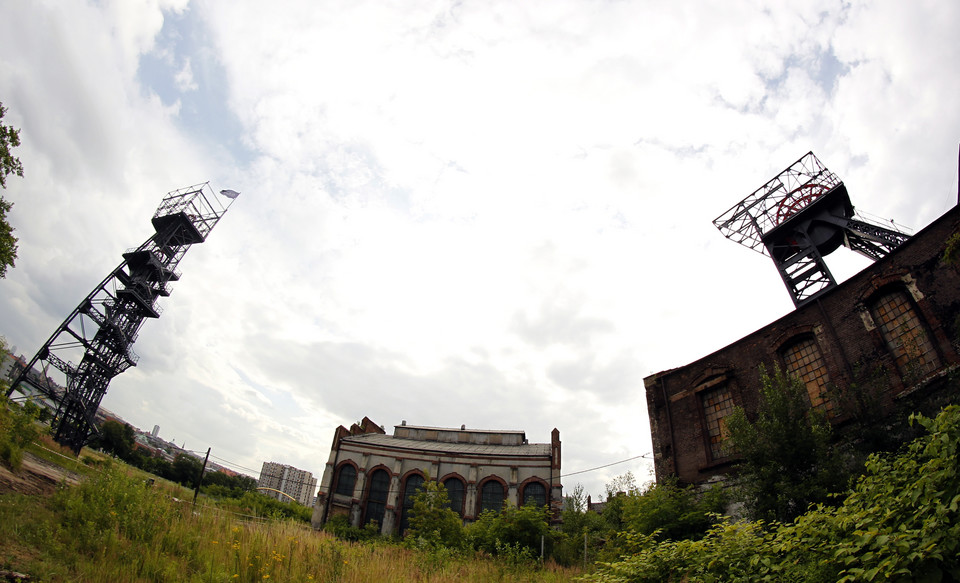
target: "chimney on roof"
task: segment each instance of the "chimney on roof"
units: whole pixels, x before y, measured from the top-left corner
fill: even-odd
[[[465,430],[465,424],[462,424],[460,430]]]
[[[407,423],[406,420],[402,420],[401,425],[402,426],[406,426]]]

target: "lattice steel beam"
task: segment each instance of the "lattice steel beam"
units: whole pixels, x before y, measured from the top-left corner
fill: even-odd
[[[202,243],[235,199],[235,193],[225,205],[213,192],[207,183],[168,193],[152,217],[155,233],[138,247],[123,253],[123,262],[89,293],[55,331],[14,380],[8,394],[24,385],[33,387],[58,404],[53,429],[55,440],[78,453],[95,429],[95,414],[112,378],[138,363],[138,358],[132,349],[140,328],[147,318],[158,318],[163,312],[156,299],[170,295],[172,282],[178,281],[181,275],[176,267],[192,244]],[[47,376],[51,367],[62,374],[62,385]],[[38,365],[42,369],[39,373],[33,368]]]

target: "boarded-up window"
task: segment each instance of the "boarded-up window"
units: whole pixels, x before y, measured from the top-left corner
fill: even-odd
[[[734,405],[733,400],[728,386],[724,384],[705,391],[701,393],[705,421],[711,459],[725,458],[724,442],[728,436],[726,425],[726,418],[733,413]]]
[[[917,382],[940,367],[938,356],[928,333],[916,312],[906,292],[902,290],[894,290],[879,297],[871,306],[871,313],[906,383]]]
[[[833,409],[833,403],[829,396],[827,389],[829,378],[822,354],[814,337],[809,336],[792,343],[783,350],[782,354],[787,373],[801,380],[804,384],[812,407],[819,409],[829,415]]]

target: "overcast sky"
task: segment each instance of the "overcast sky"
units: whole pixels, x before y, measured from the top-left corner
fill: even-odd
[[[960,3],[953,1],[658,2],[581,0],[381,1],[0,0],[0,101],[10,110],[3,122],[21,128],[24,179],[10,177],[4,197],[16,204],[10,216],[20,241],[17,264],[0,283],[0,334],[29,357],[99,281],[151,234],[150,218],[166,192],[201,182],[242,193],[204,244],[191,247],[161,319],[147,321],[135,346],[140,364],[114,379],[102,404],[144,430],[160,425],[160,436],[256,473],[264,460],[287,463],[321,476],[336,426],[369,417],[389,431],[397,424],[524,430],[531,442],[548,442],[554,426],[562,433],[564,475],[651,452],[643,377],[701,358],[792,310],[792,303],[770,259],[724,238],[711,221],[810,150],[845,182],[857,209],[920,230],[956,203],[960,127]],[[640,483],[650,479],[650,462],[641,459],[563,478],[566,492],[579,482],[596,498],[613,477],[632,470]],[[841,278],[866,265],[843,248],[827,260]]]

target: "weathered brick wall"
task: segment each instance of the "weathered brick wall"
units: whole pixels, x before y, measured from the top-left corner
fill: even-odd
[[[703,388],[719,382],[728,388],[735,404],[751,411],[756,409],[759,386],[758,366],[762,363],[770,370],[779,361],[778,350],[798,334],[810,334],[816,339],[839,404],[833,421],[840,434],[850,425],[858,391],[875,391],[874,409],[892,428],[912,410],[934,411],[945,403],[957,400],[957,396],[944,390],[946,376],[958,363],[958,315],[960,311],[960,267],[943,263],[942,256],[946,240],[960,229],[960,208],[955,207],[894,252],[818,298],[778,320],[724,348],[687,365],[646,377],[645,383],[654,450],[657,479],[673,473],[687,483],[702,483],[721,476],[730,470],[735,460],[731,457],[711,458],[701,398]],[[870,329],[870,317],[864,316],[870,296],[892,284],[910,291],[913,303],[927,327],[941,363],[939,371],[918,382],[901,374],[878,329]]]

